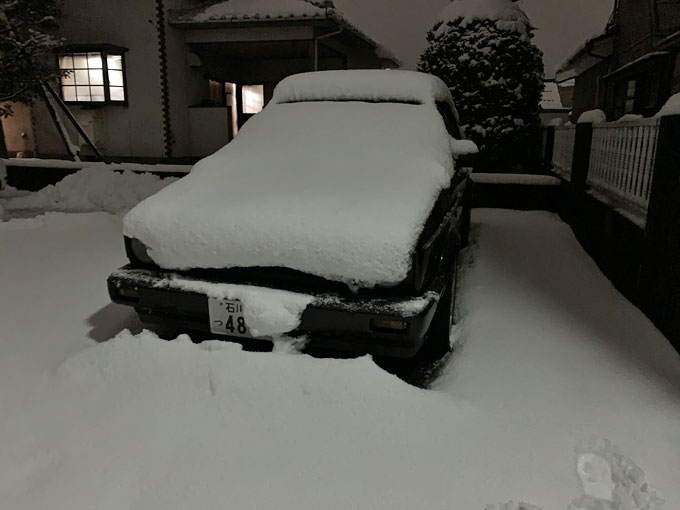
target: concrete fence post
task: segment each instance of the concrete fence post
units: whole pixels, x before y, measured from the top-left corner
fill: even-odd
[[[680,143],[680,116],[670,116],[662,118],[660,123],[655,163],[652,179],[652,185],[645,229],[643,250],[638,287],[640,306],[674,345],[676,349],[680,349]]]

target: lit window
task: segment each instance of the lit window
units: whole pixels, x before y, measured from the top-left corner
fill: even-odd
[[[257,114],[264,108],[264,89],[263,85],[244,85],[242,88],[243,112],[245,114]]]
[[[98,51],[77,51],[61,53],[59,57],[59,69],[66,72],[61,79],[61,92],[64,102],[92,104],[115,103],[125,104],[126,98],[123,54],[100,50]]]

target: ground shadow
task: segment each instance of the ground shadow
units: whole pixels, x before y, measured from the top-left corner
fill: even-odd
[[[149,329],[139,319],[134,310],[126,306],[111,303],[97,311],[86,320],[88,324],[92,329],[88,332],[88,337],[99,343],[109,340],[122,331],[129,330],[134,334],[140,333],[143,329]]]

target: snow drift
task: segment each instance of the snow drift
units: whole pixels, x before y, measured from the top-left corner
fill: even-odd
[[[49,211],[83,212],[90,211],[104,211],[116,214],[124,213],[146,198],[178,179],[169,177],[163,179],[151,174],[139,174],[131,171],[115,172],[100,165],[86,168],[66,177],[55,185],[50,185],[37,192],[10,199],[2,204],[7,210],[34,209]]]
[[[406,278],[411,265],[411,255],[423,226],[440,192],[449,186],[454,170],[449,136],[432,97],[425,101],[432,89],[414,92],[425,104],[371,103],[347,100],[346,83],[337,83],[323,98],[337,97],[340,101],[309,101],[315,90],[301,86],[307,79],[297,78],[284,81],[275,92],[274,102],[247,123],[235,140],[215,154],[197,163],[191,174],[138,205],[124,219],[124,234],[144,243],[152,260],[165,269],[244,267],[285,267],[363,287],[397,284]],[[390,92],[415,82],[434,84],[435,80],[412,72],[377,71],[396,83],[384,96],[388,101],[397,97]],[[367,72],[342,72],[351,85],[356,80],[363,84],[358,93],[361,97],[374,86]],[[333,73],[319,73],[312,81],[326,82]],[[294,99],[308,102],[286,103]]]

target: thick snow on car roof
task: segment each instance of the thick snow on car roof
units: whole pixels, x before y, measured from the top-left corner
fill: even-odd
[[[276,103],[333,100],[355,100],[374,102],[398,102],[428,104],[439,102],[452,103],[450,91],[442,80],[432,75],[412,71],[390,70],[352,70],[348,71],[335,71],[304,73],[291,76],[283,80],[276,88],[272,101]]]
[[[411,255],[421,230],[440,191],[448,186],[454,169],[447,131],[434,105],[350,102],[271,104],[247,123],[233,142],[195,166],[191,174],[138,205],[125,218],[124,233],[145,243],[151,256],[163,269],[244,267],[285,267],[363,287],[399,283],[405,279],[411,266]]]

